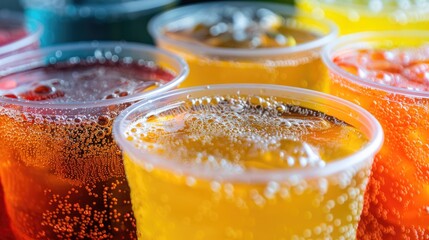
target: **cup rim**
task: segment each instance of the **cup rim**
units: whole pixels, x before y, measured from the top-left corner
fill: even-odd
[[[373,157],[381,148],[383,141],[383,131],[381,126],[377,119],[366,110],[355,104],[331,95],[311,90],[293,87],[276,85],[262,84],[221,84],[217,85],[203,86],[175,90],[159,95],[154,98],[144,100],[124,110],[116,119],[113,126],[113,135],[117,143],[124,152],[130,155],[137,164],[149,164],[151,168],[161,168],[173,172],[192,177],[214,180],[237,182],[253,182],[286,181],[296,177],[309,179],[328,176],[344,170],[350,167],[364,162]],[[199,166],[192,168],[185,164],[174,161],[170,161],[163,157],[144,150],[135,148],[133,144],[128,141],[124,133],[128,126],[135,119],[129,120],[133,113],[138,112],[140,108],[150,106],[153,110],[156,102],[177,96],[186,96],[194,92],[227,90],[232,91],[243,91],[243,89],[251,90],[282,91],[288,94],[288,98],[292,94],[298,95],[300,99],[306,99],[310,97],[317,97],[317,99],[330,100],[351,109],[358,114],[362,121],[368,122],[371,135],[368,143],[355,153],[326,164],[322,169],[318,168],[278,170],[250,170],[243,173],[236,173],[226,172],[222,170],[212,170]],[[135,157],[137,156],[145,156],[145,160]],[[324,102],[318,102],[320,105]],[[311,100],[307,102],[315,102]]]
[[[387,39],[394,37],[398,37],[403,38],[413,36],[414,38],[419,37],[417,38],[427,39],[429,44],[429,31],[417,30],[400,30],[398,31],[384,31],[376,32],[374,31],[357,33],[343,36],[337,39],[326,46],[322,50],[321,57],[323,62],[327,66],[328,70],[341,77],[349,81],[362,86],[373,88],[384,91],[392,93],[399,94],[416,97],[420,97],[429,98],[429,92],[421,91],[416,91],[382,84],[367,80],[358,76],[352,74],[346,71],[333,62],[331,56],[338,50],[337,47],[342,46],[344,48],[349,47],[353,44],[360,43],[362,44],[366,42],[358,41],[361,39],[365,39],[370,37],[374,37],[378,38],[383,37]]]
[[[83,16],[81,17],[96,15],[96,16],[113,15],[128,13],[128,14],[147,11],[152,11],[161,7],[177,2],[179,0],[159,0],[155,1],[139,0],[134,0],[132,1],[123,2],[97,3],[91,3],[87,4],[77,5],[66,4],[67,8],[63,10],[69,13],[72,12],[78,12]],[[37,8],[41,7],[38,5],[34,5],[34,3],[31,3],[31,0],[23,0],[26,5],[31,8],[33,7]]]
[[[337,26],[332,21],[325,19],[321,19],[308,15],[300,13],[295,13],[295,8],[288,6],[276,3],[236,1],[221,1],[219,2],[213,2],[193,4],[173,9],[159,14],[150,20],[148,24],[148,30],[152,37],[157,41],[161,40],[173,45],[175,45],[190,51],[201,54],[203,53],[216,56],[237,57],[275,56],[302,52],[323,47],[325,45],[337,37],[339,30]],[[301,18],[310,19],[326,26],[330,31],[328,34],[316,39],[316,40],[308,42],[291,47],[267,48],[253,49],[220,48],[201,45],[197,45],[184,41],[179,41],[171,39],[161,32],[165,25],[161,25],[163,21],[168,20],[173,21],[182,16],[184,12],[193,12],[199,9],[205,9],[211,7],[221,6],[226,4],[236,6],[258,6],[273,9],[285,15],[289,16],[293,14]]]
[[[154,1],[140,0],[138,1],[131,1],[116,3],[104,3],[88,4],[84,6],[80,7],[81,9],[86,8],[97,13],[97,11],[104,11],[109,15],[113,15],[123,13],[130,13],[146,11],[151,11],[159,8],[173,3],[178,0],[158,0]]]
[[[42,25],[37,21],[33,19],[27,19],[24,15],[20,13],[7,10],[0,10],[0,21],[6,20],[7,21],[13,21],[18,23],[22,23],[25,26],[29,24],[33,25],[35,28],[35,30],[30,32],[30,33],[25,35],[24,37],[10,43],[0,46],[0,55],[6,55],[13,52],[23,48],[39,41],[44,29]]]
[[[189,72],[189,68],[186,62],[182,58],[162,49],[159,49],[149,45],[137,43],[108,41],[94,41],[92,42],[79,42],[57,45],[45,48],[28,51],[0,59],[0,77],[2,77],[2,70],[5,71],[4,66],[16,62],[24,60],[31,57],[40,55],[45,56],[50,53],[55,53],[58,51],[73,51],[81,49],[86,49],[109,48],[113,49],[118,46],[122,48],[136,51],[140,51],[157,55],[162,55],[175,62],[179,66],[180,70],[171,81],[151,91],[127,96],[114,99],[110,99],[65,103],[49,103],[37,101],[31,101],[9,98],[0,98],[0,104],[12,104],[22,106],[37,108],[46,108],[47,106],[52,109],[67,109],[88,108],[101,107],[138,101],[171,89],[178,86],[185,79]]]
[[[354,2],[339,1],[313,0],[311,1],[316,1],[320,4],[323,4],[328,5],[335,8],[342,8],[347,7],[347,8],[359,11],[365,11],[364,15],[365,14],[371,14],[386,13],[393,14],[393,11],[398,10],[406,11],[415,10],[419,9],[419,6],[411,6],[411,8],[403,9],[397,7],[399,6],[385,6],[381,9],[377,11],[368,11],[368,5],[366,4]]]

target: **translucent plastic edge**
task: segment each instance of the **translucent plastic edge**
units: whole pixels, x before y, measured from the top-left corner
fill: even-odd
[[[429,44],[429,31],[413,30],[401,30],[399,31],[365,32],[347,35],[344,36],[337,39],[323,48],[321,53],[323,62],[327,67],[329,71],[349,81],[359,85],[373,88],[396,94],[399,94],[416,97],[429,98],[429,92],[408,90],[408,89],[385,85],[378,83],[359,77],[348,72],[340,67],[332,61],[332,58],[339,49],[344,50],[356,43],[363,44],[370,42],[365,40],[366,38],[373,37],[381,38],[382,37],[386,40],[393,37],[408,38],[418,38],[427,39]],[[377,41],[369,41],[373,42]]]
[[[38,22],[32,19],[27,19],[23,14],[6,10],[0,10],[0,21],[10,21],[8,20],[14,21],[18,23],[22,23],[25,27],[30,24],[35,26],[35,30],[26,35],[18,40],[2,46],[0,46],[0,55],[5,55],[16,51],[20,49],[24,48],[40,41],[40,37],[43,31],[43,26]]]
[[[80,8],[86,8],[91,11],[104,11],[109,14],[130,13],[144,11],[150,11],[178,2],[178,0],[154,0],[150,1],[146,0],[141,0],[137,1],[121,2],[117,3],[91,4],[85,5]]]
[[[295,177],[310,179],[329,176],[365,162],[371,162],[377,152],[381,149],[384,138],[383,130],[377,119],[364,109],[352,103],[334,96],[310,90],[292,87],[275,85],[257,84],[221,84],[215,85],[196,87],[171,91],[165,94],[138,103],[126,109],[116,118],[113,128],[113,135],[115,140],[123,151],[127,154],[140,165],[149,164],[156,169],[162,169],[182,175],[198,178],[223,181],[228,182],[257,182],[280,181],[287,181]],[[219,90],[242,91],[245,89],[252,90],[269,90],[284,91],[285,97],[289,93],[299,94],[299,99],[304,100],[310,97],[320,97],[321,101],[326,100],[330,100],[334,103],[345,106],[355,112],[362,119],[361,121],[367,123],[367,129],[369,133],[369,141],[362,149],[351,155],[326,164],[323,168],[296,169],[290,170],[249,170],[242,172],[228,172],[221,170],[208,169],[200,166],[194,167],[174,161],[169,160],[160,156],[141,149],[137,149],[126,138],[125,132],[134,119],[128,119],[132,113],[138,112],[141,107],[153,104],[152,109],[156,110],[156,102],[166,98],[191,94],[194,92],[206,91],[208,90],[213,91]],[[323,101],[317,103],[323,105]]]
[[[290,54],[307,51],[323,47],[337,37],[339,31],[337,26],[330,20],[316,18],[311,16],[300,13],[296,13],[294,7],[274,3],[256,2],[225,1],[223,2],[199,3],[173,9],[160,14],[154,17],[148,24],[148,30],[152,37],[157,41],[164,41],[172,45],[176,45],[199,54],[207,54],[219,56],[241,57],[272,56]],[[218,6],[223,4],[225,5],[242,6],[257,6],[270,8],[287,15],[292,15],[313,20],[327,27],[330,31],[328,34],[316,40],[290,47],[257,49],[250,49],[220,48],[197,45],[183,41],[179,41],[168,38],[162,32],[165,25],[161,23],[167,19],[175,19],[181,16],[186,12],[194,12],[195,10],[207,8],[214,6]]]
[[[175,62],[179,67],[179,71],[171,81],[151,91],[139,94],[135,94],[115,99],[109,99],[93,101],[68,103],[48,103],[44,102],[30,101],[8,98],[0,98],[0,104],[16,104],[14,105],[36,108],[65,109],[88,108],[102,107],[107,106],[138,101],[149,97],[172,89],[178,86],[187,76],[189,72],[189,68],[186,62],[182,58],[171,53],[157,48],[153,46],[138,43],[122,42],[98,41],[94,41],[92,42],[81,42],[57,45],[46,48],[28,51],[17,54],[0,59],[0,71],[5,64],[12,64],[17,61],[22,61],[34,55],[45,55],[59,51],[72,51],[80,49],[84,49],[113,48],[119,46],[124,49],[139,51],[155,54],[162,55]]]
[[[132,13],[150,11],[178,2],[180,0],[138,0],[140,1],[135,1],[112,3],[97,3],[82,5],[72,5],[76,11],[81,11],[85,12],[85,16],[89,14],[90,15],[102,15],[104,14],[108,15],[112,15],[128,13]],[[39,5],[34,6],[30,3],[31,4],[24,4],[29,8],[40,8]],[[31,2],[31,0],[28,0],[24,2]]]
[[[316,3],[321,5],[322,9],[324,4],[325,5],[340,11],[342,10],[346,12],[351,10],[358,11],[362,12],[361,15],[370,15],[387,14],[385,13],[390,14],[394,13],[394,11],[401,10],[410,15],[410,11],[418,10],[422,10],[421,9],[422,6],[412,6],[411,8],[403,9],[398,7],[390,6],[383,6],[382,10],[372,11],[370,10],[368,5],[367,4],[371,1],[365,1],[366,4],[362,3],[352,2],[348,2],[343,0],[335,1],[330,0],[330,1],[311,0],[309,1],[307,0],[307,2],[316,2]],[[299,2],[303,2],[303,0],[294,0],[298,3]],[[426,7],[428,6],[427,4]]]

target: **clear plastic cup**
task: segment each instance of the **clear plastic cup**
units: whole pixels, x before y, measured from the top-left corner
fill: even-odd
[[[176,239],[233,239],[238,236],[245,239],[299,239],[304,238],[351,239],[355,237],[357,226],[363,205],[363,197],[374,155],[381,147],[383,136],[381,127],[375,118],[362,108],[341,99],[318,92],[297,88],[276,85],[248,84],[224,84],[176,90],[136,104],[125,110],[116,118],[113,129],[115,139],[123,150],[125,167],[132,194],[131,199],[136,216],[139,235],[143,240],[154,236],[168,239],[172,236]],[[268,99],[325,113],[355,127],[367,137],[368,141],[343,157],[326,163],[325,167],[291,168],[264,168],[238,169],[221,160],[217,166],[214,159],[208,159],[207,165],[197,163],[199,158],[178,160],[165,157],[165,153],[155,153],[149,145],[145,145],[138,137],[150,133],[136,129],[146,125],[138,120],[146,119],[162,129],[163,123],[155,120],[158,116],[166,121],[172,118],[167,112],[178,114],[179,118],[187,119],[186,109],[192,101],[203,109],[211,109],[210,101],[197,100],[209,97],[215,102],[219,99],[234,98],[240,96],[256,97],[251,99]],[[167,121],[169,132],[173,137],[181,138],[181,134],[173,132],[186,123],[170,126]],[[205,136],[209,137],[223,131],[208,130]],[[247,143],[239,142],[237,148],[248,148]],[[344,139],[344,144],[355,145],[350,139]],[[245,130],[245,126],[237,126],[237,131]],[[177,156],[183,149],[177,144]],[[136,138],[127,133],[136,132]],[[230,120],[223,118],[222,123]],[[265,108],[263,102],[259,107]],[[156,134],[151,136],[157,138]]]
[[[48,46],[60,43],[80,41],[105,40],[122,40],[135,42],[152,43],[152,40],[147,31],[147,24],[150,18],[159,13],[176,5],[178,0],[123,0],[119,1],[109,0],[85,0],[81,1],[67,0],[68,1],[58,0],[47,1],[43,0],[21,0],[24,7],[26,16],[33,18],[39,21],[49,30],[44,33],[42,37],[42,42],[43,46]]]
[[[396,30],[426,30],[429,23],[429,1],[423,0],[423,1],[381,0],[374,1],[368,0],[364,1],[358,0],[296,0],[297,8],[302,12],[331,20],[337,24],[340,30],[341,35],[365,31]]]
[[[184,79],[188,71],[186,63],[181,59],[169,53],[145,45],[114,42],[102,42],[98,43],[77,43],[21,53],[0,60],[0,108],[0,172],[2,177],[6,206],[1,212],[7,210],[14,233],[18,239],[58,238],[119,239],[136,239],[135,222],[131,206],[128,186],[125,176],[120,150],[114,142],[111,133],[112,121],[122,110],[131,104],[151,96],[174,88]],[[41,96],[47,96],[46,86],[49,82],[53,86],[45,100],[33,101],[26,98],[7,97],[4,92],[12,89],[18,91],[29,86],[36,88],[24,93],[32,98],[41,91]],[[156,69],[144,78],[163,83],[159,86],[155,84],[145,89],[128,89],[132,82],[131,78],[142,79],[145,72],[130,71],[134,69]],[[100,89],[106,89],[117,95],[122,96],[119,90],[131,92],[126,96],[113,98],[109,97],[94,97]],[[78,97],[55,100],[68,95]],[[103,65],[95,71],[90,69]],[[132,66],[131,70],[125,66]]]
[[[429,93],[425,91],[420,91],[392,86],[388,82],[384,84],[361,77],[348,72],[334,63],[333,59],[344,54],[352,53],[364,49],[387,49],[393,55],[396,48],[402,51],[406,48],[428,47],[429,41],[429,31],[386,31],[384,32],[371,32],[355,34],[342,37],[326,47],[323,52],[323,59],[330,72],[331,88],[330,93],[358,104],[372,113],[380,122],[385,132],[385,142],[383,148],[376,157],[366,195],[365,207],[359,227],[358,236],[364,239],[426,239],[429,234],[429,216],[427,209],[429,198],[427,191],[429,184],[426,174],[427,170],[429,125],[427,120],[429,116]],[[396,60],[379,59],[390,64],[397,64]],[[413,59],[411,55],[403,54],[404,60],[407,61]],[[374,67],[381,64],[368,62],[370,66]],[[412,50],[412,54],[418,54],[417,50]],[[429,59],[428,52],[425,59]]]
[[[186,59],[191,69],[189,76],[180,87],[225,83],[259,83],[288,85],[322,91],[327,90],[327,85],[320,76],[327,72],[320,59],[320,49],[335,38],[337,34],[337,27],[331,22],[317,19],[296,13],[294,8],[286,5],[272,3],[252,2],[219,2],[215,3],[206,3],[187,6],[168,11],[157,16],[149,24],[149,31],[159,47],[173,52],[180,55]],[[166,35],[166,28],[183,29],[192,27],[207,18],[207,15],[229,6],[230,7],[260,9],[267,9],[287,19],[288,24],[304,31],[315,33],[317,36],[314,40],[288,47],[259,48],[255,49],[210,47],[206,45],[197,44],[184,40],[174,39]]]
[[[33,49],[38,47],[43,28],[40,24],[33,20],[29,20],[26,22],[25,16],[19,13],[2,10],[0,10],[0,57],[3,57],[12,53],[25,50]]]
[[[18,52],[39,47],[39,39],[42,32],[42,28],[41,25],[34,21],[29,21],[25,24],[25,19],[23,15],[19,13],[2,10],[0,10],[0,57],[4,57]],[[5,211],[0,211],[0,236],[10,236],[11,232],[9,226],[9,221]],[[5,209],[2,185],[0,179],[0,208],[1,210]]]

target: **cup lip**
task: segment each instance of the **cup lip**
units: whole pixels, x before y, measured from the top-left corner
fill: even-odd
[[[301,13],[295,13],[295,8],[277,3],[256,2],[236,1],[218,1],[220,2],[197,3],[173,9],[159,14],[150,20],[148,24],[148,30],[152,37],[157,41],[164,41],[172,45],[175,45],[199,54],[207,54],[219,56],[240,57],[276,56],[279,55],[291,54],[310,50],[320,48],[330,42],[337,37],[339,30],[337,26],[332,21],[325,19],[321,19]],[[259,6],[274,9],[286,15],[290,15],[294,14],[299,17],[313,20],[329,28],[330,32],[318,39],[291,47],[268,48],[252,49],[220,48],[201,45],[197,45],[184,41],[177,41],[166,36],[161,32],[165,25],[160,24],[166,19],[173,19],[175,20],[183,15],[181,13],[192,12],[198,9],[203,9],[222,5],[245,6]]]
[[[45,55],[59,51],[74,51],[80,49],[86,49],[109,48],[113,49],[119,46],[123,49],[128,49],[138,51],[143,51],[147,53],[162,55],[175,62],[179,66],[180,70],[174,78],[166,84],[151,91],[119,98],[113,99],[64,103],[54,103],[35,101],[31,101],[9,98],[0,98],[0,104],[11,104],[28,107],[37,108],[44,108],[48,107],[52,109],[76,109],[87,108],[102,107],[131,102],[138,101],[171,89],[178,86],[185,79],[189,72],[189,68],[186,62],[180,57],[169,52],[149,45],[137,43],[109,41],[94,41],[90,42],[77,42],[57,45],[45,48],[28,51],[0,59],[0,77],[2,76],[1,72],[3,67],[8,64],[23,60],[35,55]]]
[[[116,119],[113,126],[113,135],[117,143],[124,152],[129,154],[133,158],[138,159],[136,163],[142,165],[143,162],[149,164],[151,168],[161,168],[171,172],[175,172],[187,176],[205,179],[232,182],[257,182],[280,181],[287,181],[293,178],[302,178],[311,179],[331,175],[344,170],[350,167],[364,162],[373,157],[381,148],[384,137],[383,130],[377,119],[366,110],[357,105],[337,97],[323,93],[311,90],[286,86],[263,84],[221,84],[215,85],[203,86],[174,90],[140,102],[124,110]],[[174,161],[170,161],[161,156],[139,149],[135,148],[133,144],[126,140],[125,130],[133,120],[126,119],[141,107],[151,105],[155,102],[177,96],[185,96],[194,92],[209,90],[213,91],[226,90],[242,91],[243,89],[252,90],[278,90],[301,95],[303,100],[309,97],[315,97],[336,102],[351,109],[359,114],[363,121],[368,122],[372,135],[368,143],[358,151],[348,156],[329,163],[322,169],[318,168],[284,170],[251,170],[240,173],[236,173],[226,172],[222,170],[210,170],[201,166],[192,168],[179,162]],[[138,158],[134,156],[145,156],[145,160]]]
[[[415,10],[419,9],[420,6],[418,6],[414,5],[409,8],[405,9],[400,8],[397,6],[383,6],[383,8],[379,10],[375,11],[368,11],[369,9],[368,3],[366,4],[354,2],[338,1],[314,0],[310,0],[317,3],[322,4],[328,5],[335,8],[342,8],[347,7],[347,8],[359,11],[365,11],[364,15],[365,14],[369,14],[386,13],[393,13],[393,11],[398,10],[406,11]]]
[[[97,11],[102,10],[112,15],[120,13],[129,13],[145,11],[151,11],[178,1],[176,0],[159,0],[153,1],[141,0],[135,1],[136,0],[132,1],[123,2],[115,3],[97,3],[80,6],[80,8],[87,8],[93,11]]]
[[[35,26],[35,30],[24,36],[24,37],[10,43],[0,46],[0,56],[8,54],[23,48],[39,41],[44,29],[42,25],[37,21],[33,19],[28,19],[22,14],[17,12],[6,10],[0,10],[0,21],[12,21],[16,22],[21,23],[25,26],[25,25],[30,24]]]
[[[383,37],[387,39],[394,37],[410,37],[410,36],[427,39],[429,44],[429,31],[417,30],[400,30],[398,31],[384,31],[376,32],[374,31],[357,33],[343,36],[337,39],[326,46],[322,50],[321,57],[323,62],[327,66],[328,70],[341,77],[349,81],[362,86],[369,87],[388,92],[396,94],[400,94],[409,96],[418,97],[429,98],[429,92],[421,91],[415,91],[402,88],[385,85],[371,81],[365,79],[358,76],[352,74],[344,70],[332,61],[331,55],[335,54],[336,50],[335,48],[343,45],[347,47],[354,43],[366,43],[358,40],[363,39],[370,37]]]
[[[67,13],[75,11],[81,12],[83,16],[92,16],[93,14],[102,16],[103,15],[114,15],[128,13],[132,13],[148,11],[152,11],[159,8],[172,4],[179,0],[154,0],[150,1],[144,0],[134,0],[130,1],[122,2],[98,3],[76,4],[65,3]],[[30,0],[23,0],[26,6],[30,8],[38,8],[41,6],[27,3],[32,1]]]

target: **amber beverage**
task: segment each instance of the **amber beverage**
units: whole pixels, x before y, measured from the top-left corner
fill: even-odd
[[[370,32],[346,36],[337,40],[326,48],[323,57],[325,62],[329,68],[332,84],[331,93],[353,102],[369,110],[380,122],[385,132],[385,142],[383,148],[375,158],[371,176],[366,193],[365,204],[357,235],[359,239],[429,239],[429,121],[429,31],[400,31],[398,32]]]
[[[169,90],[182,81],[188,69],[182,59],[140,44],[105,43],[83,43],[66,45],[23,53],[0,60],[0,156],[1,154],[0,168],[4,189],[6,207],[14,234],[19,239],[136,239],[135,221],[131,207],[129,192],[119,149],[113,141],[111,134],[111,123],[120,111],[131,104],[153,94]]]
[[[39,47],[39,39],[42,32],[42,28],[40,24],[34,21],[30,20],[26,23],[24,16],[18,13],[1,10],[0,13],[0,58],[16,52],[35,48]],[[4,239],[13,239],[9,225],[9,221],[5,210],[3,192],[1,182],[1,175],[0,178],[0,236]]]

